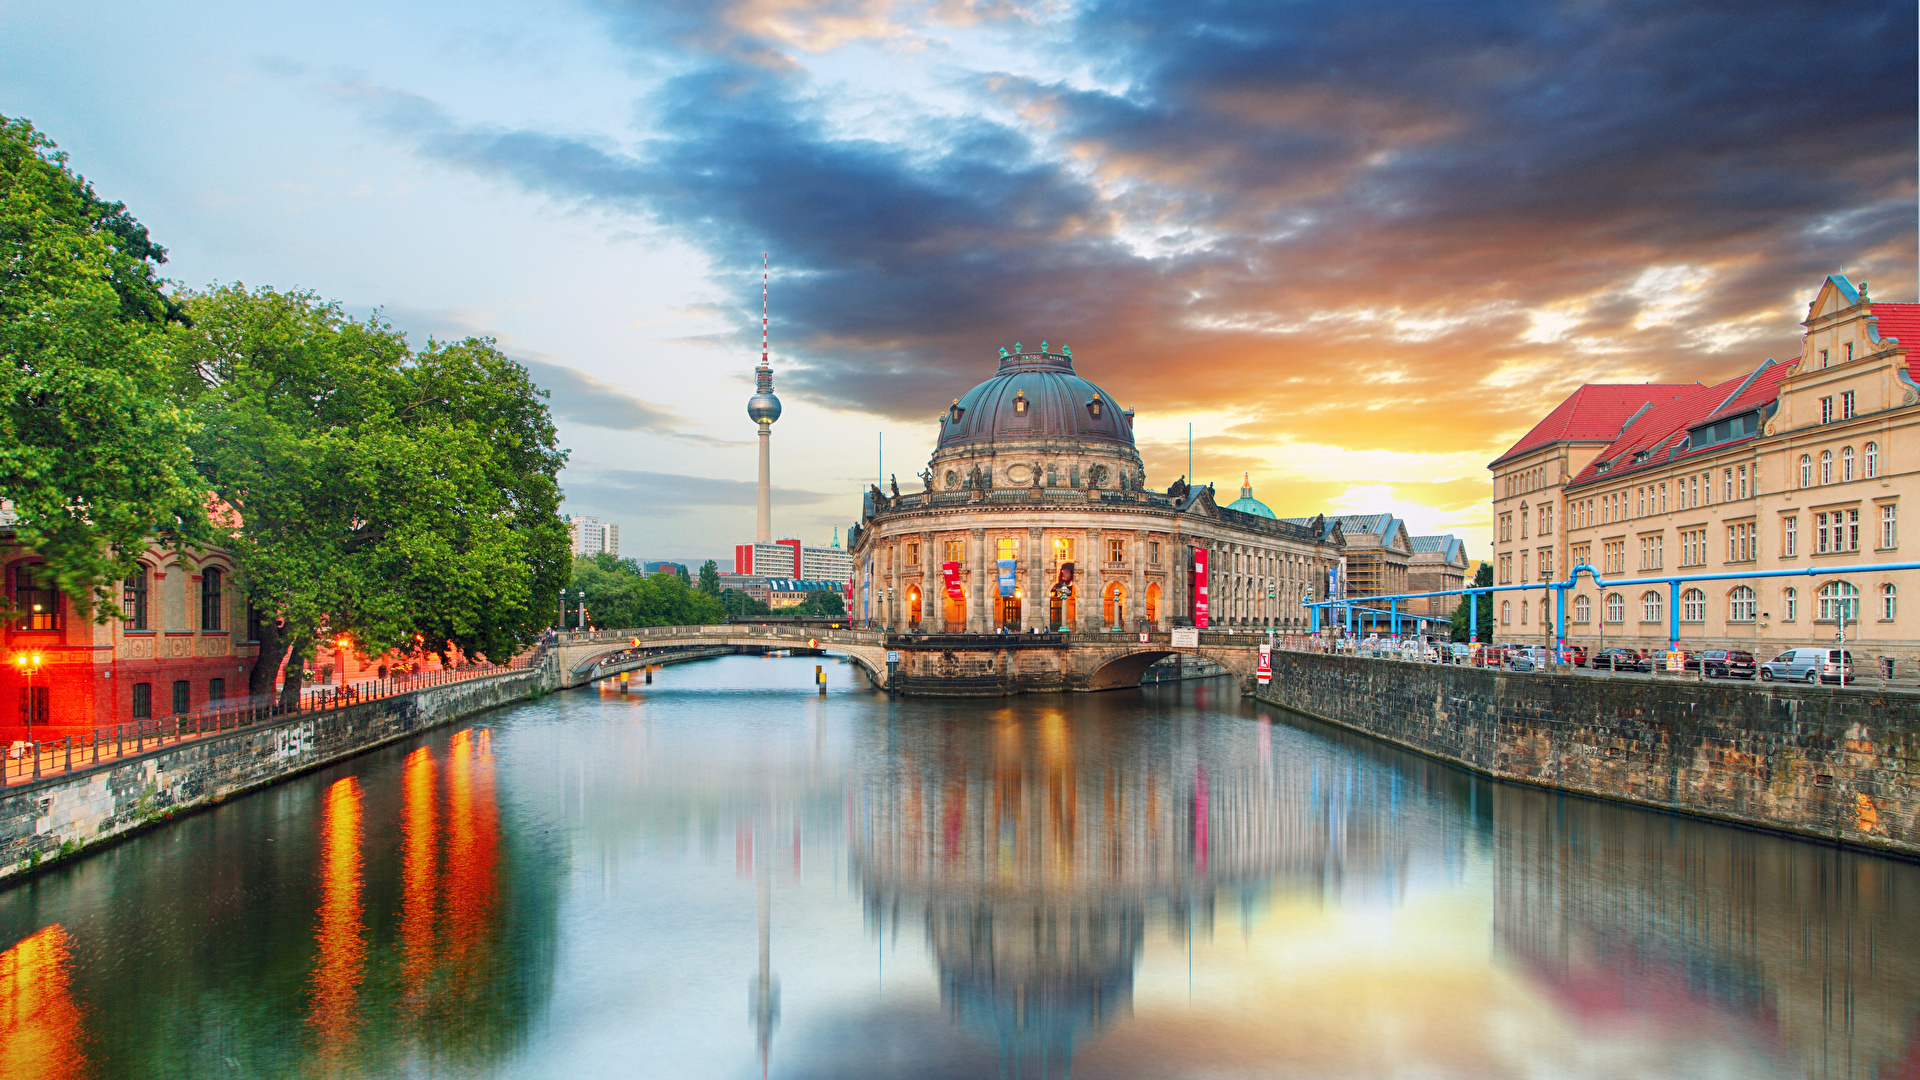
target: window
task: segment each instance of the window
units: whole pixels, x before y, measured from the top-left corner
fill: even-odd
[[[1543,595],[1539,601],[1539,624],[1546,627],[1551,621],[1549,602],[1548,598]]]
[[[1734,477],[1734,471],[1730,468],[1724,470],[1724,476],[1723,480],[1724,488],[1724,492],[1723,501],[1731,501],[1735,498]]]
[[[1149,563],[1157,566],[1160,562],[1160,545],[1158,541],[1149,541],[1148,546]]]
[[[207,699],[210,703],[225,700],[225,681],[222,677],[209,680]]]
[[[1591,608],[1589,598],[1584,595],[1578,595],[1575,600],[1573,608],[1573,615],[1575,623],[1584,624],[1590,622]]]
[[[149,630],[149,593],[148,568],[143,564],[137,564],[133,573],[126,578],[124,583],[122,606],[125,617],[123,626],[125,630]]]
[[[1850,419],[1856,415],[1855,404],[1855,391],[1846,391],[1841,394],[1841,413],[1842,419]],[[1852,348],[1849,344],[1849,354]]]
[[[1603,542],[1603,573],[1615,574],[1624,572],[1624,562],[1625,540],[1620,540]]]
[[[1608,595],[1605,600],[1606,608],[1606,621],[1610,623],[1619,624],[1624,622],[1624,598],[1622,594],[1616,592]]]
[[[1842,620],[1858,621],[1858,589],[1844,581],[1834,581],[1822,586],[1818,594],[1819,611],[1818,621],[1835,622]]]
[[[1640,570],[1660,570],[1663,566],[1663,535],[1654,535],[1640,537]]]
[[[1829,363],[1829,350],[1822,348],[1819,352],[1819,367],[1826,368]]]
[[[1855,456],[1852,446],[1845,446],[1841,454],[1841,478],[1843,482],[1853,481]]]
[[[1854,342],[1846,342],[1844,345],[1845,360],[1849,362],[1853,360],[1854,356]]]
[[[1500,515],[1499,522],[1499,542],[1510,542],[1512,538],[1512,515],[1509,513]]]
[[[133,685],[131,703],[133,719],[146,719],[152,716],[152,684],[147,682],[141,682]]]
[[[945,562],[961,562],[963,558],[963,542],[959,540],[946,540],[944,544]],[[1056,540],[1056,547],[1060,543]]]
[[[1834,418],[1834,399],[1830,396],[1820,398],[1821,414],[1821,424],[1831,423]]]
[[[1706,533],[1704,529],[1683,530],[1680,534],[1682,561],[1681,566],[1702,566],[1707,562]]]
[[[1668,511],[1668,484],[1663,482],[1659,486],[1659,508],[1660,512],[1664,513]]]
[[[15,601],[20,617],[15,626],[16,630],[59,630],[63,628],[59,595],[50,573],[43,564],[26,564],[15,568]]]
[[[1751,561],[1757,557],[1754,541],[1754,527],[1752,523],[1740,523],[1727,526],[1727,537],[1728,543],[1727,562]]]
[[[1813,486],[1813,472],[1812,459],[1810,455],[1802,454],[1799,460],[1800,468],[1800,487],[1805,488]]]
[[[1550,535],[1553,530],[1553,508],[1551,504],[1541,505],[1539,512],[1540,518],[1539,535]]]
[[[1014,413],[1019,416],[1026,416],[1028,409],[1028,403],[1024,396],[1024,390],[1016,392],[1016,398],[1014,404]]]
[[[1528,621],[1528,604],[1524,599],[1519,601],[1520,621],[1521,626],[1527,625]]]
[[[1729,620],[1735,622],[1754,622],[1757,600],[1755,592],[1750,587],[1738,586],[1729,592]]]
[[[1831,451],[1822,451],[1821,458],[1820,484],[1832,484],[1834,475],[1833,468],[1833,455]]]
[[[1086,405],[1091,417],[1098,420],[1102,415],[1102,410],[1103,404],[1099,398],[1089,399]]]
[[[1894,621],[1897,613],[1897,590],[1895,585],[1891,583],[1883,583],[1880,588],[1882,606],[1881,617],[1882,621]]]
[[[1705,621],[1706,596],[1701,589],[1688,589],[1682,595],[1682,621],[1693,623],[1701,623]]]
[[[1519,578],[1524,583],[1528,578],[1528,562],[1529,552],[1523,550],[1519,554]]]
[[[1878,448],[1876,442],[1868,442],[1864,448],[1864,476],[1870,479],[1878,476]]]
[[[1711,489],[1712,487],[1710,471],[1701,475],[1700,482],[1700,487],[1703,505],[1712,503],[1712,498]]]
[[[1551,580],[1553,569],[1553,548],[1541,548],[1538,553],[1538,571],[1541,580]]]
[[[1647,497],[1648,493],[1645,487],[1637,489],[1637,502],[1638,512],[1636,516],[1644,517],[1647,512]]]
[[[1119,539],[1109,539],[1107,543],[1107,562],[1112,563],[1119,563],[1124,562],[1124,541]]]
[[[1859,510],[1825,512],[1816,515],[1816,552],[1821,554],[1857,551],[1859,538]]]
[[[1663,601],[1659,592],[1650,589],[1641,596],[1642,610],[1642,622],[1655,623],[1662,621]]]
[[[919,556],[920,552],[920,545],[916,542],[910,542],[906,544],[906,563],[910,566],[918,566],[920,562]]]
[[[1881,530],[1879,546],[1884,549],[1891,549],[1897,547],[1897,504],[1890,504],[1880,506]]]
[[[1738,483],[1738,498],[1745,499],[1749,497],[1748,466],[1742,465],[1737,469]]]
[[[1017,559],[1017,539],[1009,537],[1001,537],[996,540],[997,559],[1002,561],[1013,560]]]
[[[1524,539],[1528,536],[1529,516],[1529,505],[1523,502],[1520,507],[1519,513],[1520,537]]]
[[[172,712],[176,715],[184,714],[190,711],[190,683],[186,680],[177,680],[172,685]]]
[[[1054,541],[1054,553],[1056,563],[1070,562],[1074,560],[1074,538],[1068,537],[1057,537]]]
[[[1582,544],[1574,547],[1571,554],[1573,565],[1577,566],[1584,565],[1591,566],[1591,544]]]
[[[1790,622],[1797,621],[1797,589],[1789,587],[1783,590],[1782,597],[1784,617],[1783,621]]]
[[[1511,601],[1503,601],[1501,605],[1501,623],[1504,625],[1511,623]]]
[[[1782,555],[1788,557],[1797,555],[1797,516],[1787,516],[1783,521]]]
[[[208,568],[203,571],[201,579],[201,611],[200,628],[204,631],[217,631],[223,628],[223,614],[222,571],[217,568]]]
[[[1511,584],[1511,573],[1512,555],[1504,553],[1498,556],[1499,584]]]

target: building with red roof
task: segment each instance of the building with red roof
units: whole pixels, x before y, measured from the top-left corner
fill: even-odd
[[[1920,304],[1875,304],[1862,285],[1833,274],[1810,305],[1798,357],[1764,361],[1717,384],[1591,385],[1574,392],[1494,463],[1495,584],[1539,584],[1540,592],[1497,594],[1495,638],[1552,640],[1558,622],[1547,583],[1565,581],[1574,566],[1591,566],[1602,581],[1642,583],[1597,586],[1584,574],[1566,594],[1565,634],[1570,641],[1648,649],[1743,648],[1768,655],[1786,645],[1846,640],[1861,667],[1885,657],[1912,670],[1920,655],[1920,623],[1899,605],[1901,591],[1920,585],[1910,571],[1849,573],[1849,567],[1902,561],[1898,507],[1920,470],[1920,390],[1910,374],[1904,339],[1920,342]],[[1739,572],[1807,569],[1809,577],[1668,583],[1689,576]]]

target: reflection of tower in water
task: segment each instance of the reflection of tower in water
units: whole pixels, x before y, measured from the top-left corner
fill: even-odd
[[[1099,734],[1099,753],[1075,754],[1073,730],[1062,713],[1050,710],[1029,723],[1006,719],[991,729],[955,724],[896,734],[894,772],[858,782],[850,809],[851,860],[872,918],[879,926],[920,915],[939,971],[943,1002],[956,1023],[998,1048],[1004,1066],[1030,1076],[1070,1068],[1073,1055],[1131,1009],[1136,968],[1152,922],[1186,934],[1197,918],[1204,933],[1220,898],[1251,905],[1282,876],[1338,888],[1390,880],[1395,859],[1374,824],[1340,820],[1338,791],[1310,771],[1273,772],[1269,762],[1212,761],[1203,746],[1107,729]]]

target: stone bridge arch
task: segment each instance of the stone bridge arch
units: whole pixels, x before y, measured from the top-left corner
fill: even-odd
[[[1139,686],[1146,670],[1159,661],[1174,655],[1191,655],[1216,663],[1234,676],[1243,689],[1251,686],[1258,660],[1257,646],[1235,647],[1202,646],[1197,649],[1174,649],[1165,645],[1132,645],[1095,651],[1081,662],[1086,674],[1085,689],[1092,691]]]
[[[579,686],[622,671],[635,670],[656,659],[642,656],[625,663],[605,664],[606,658],[634,650],[716,647],[769,648],[811,648],[830,655],[846,656],[860,666],[875,686],[886,687],[886,650],[882,634],[876,632],[787,625],[722,624],[632,629],[567,635],[552,647],[558,668],[558,682],[561,687]]]

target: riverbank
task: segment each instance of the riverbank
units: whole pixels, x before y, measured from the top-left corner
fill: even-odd
[[[1275,653],[1272,683],[1253,692],[1256,699],[1498,779],[1554,789],[1920,860],[1920,694],[1899,690],[1869,691],[1777,683],[1752,686],[1580,678],[1304,653]]]

